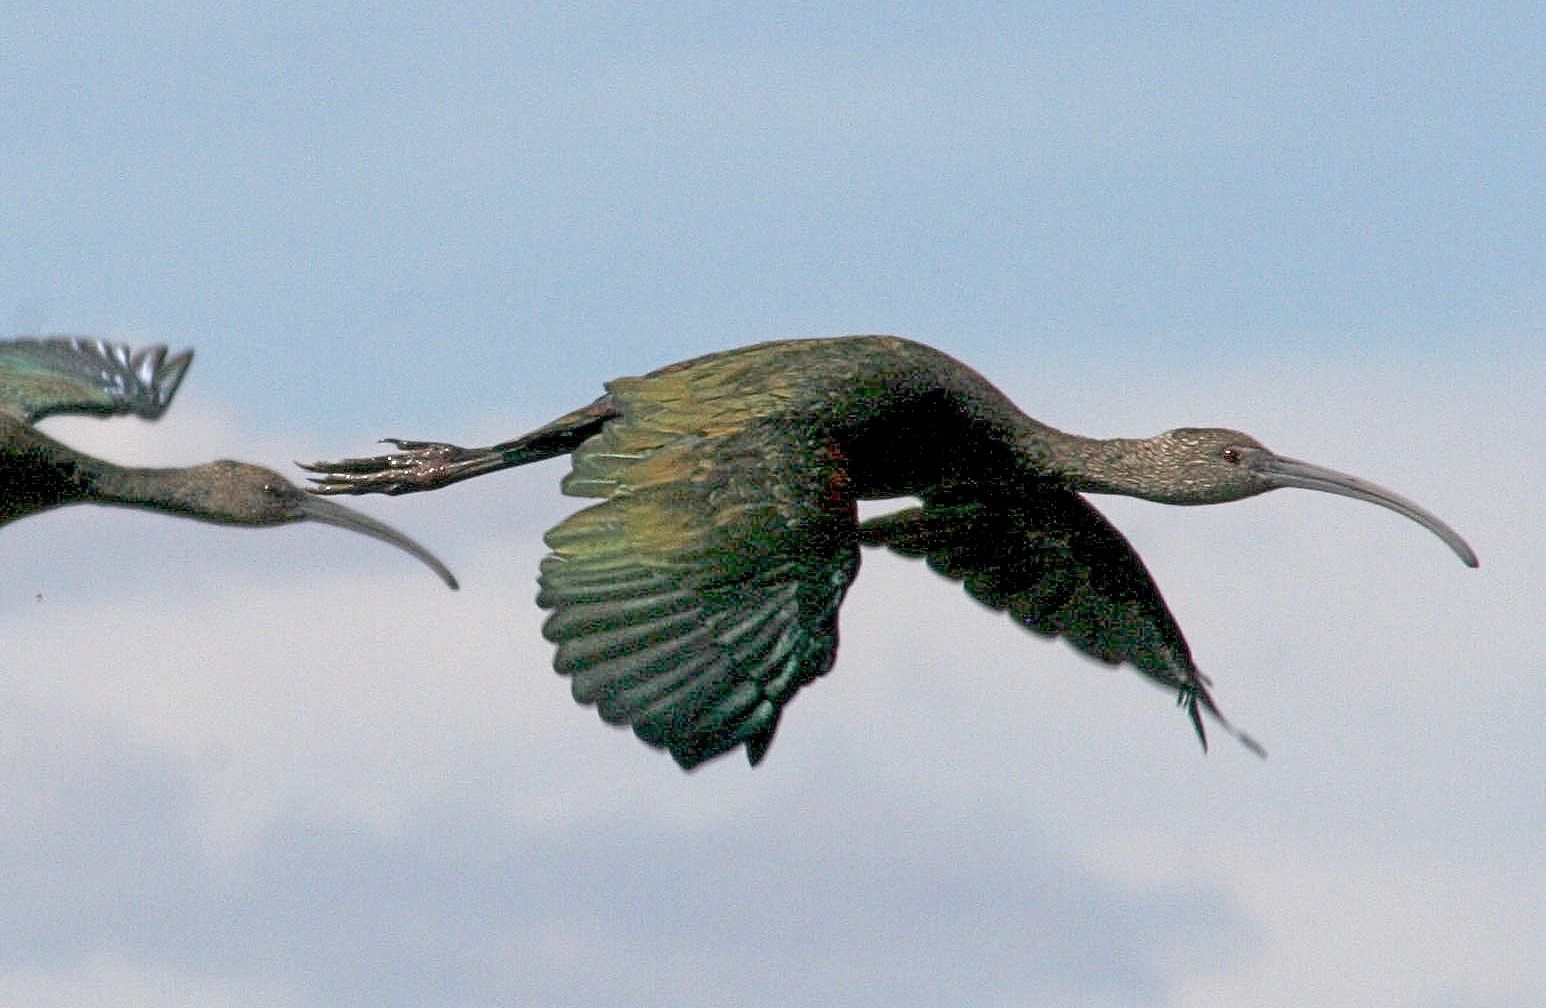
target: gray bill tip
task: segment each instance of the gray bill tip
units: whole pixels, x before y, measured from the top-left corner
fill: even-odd
[[[1426,528],[1440,539],[1469,567],[1479,567],[1479,559],[1467,542],[1446,523],[1430,512],[1407,498],[1369,481],[1325,467],[1282,456],[1266,454],[1256,462],[1255,467],[1259,474],[1277,487],[1294,487],[1330,493],[1368,502],[1396,512]]]
[[[390,544],[412,555],[431,569],[452,591],[460,588],[455,576],[437,556],[411,538],[392,527],[353,509],[326,498],[305,494],[300,505],[302,518],[357,532]]]

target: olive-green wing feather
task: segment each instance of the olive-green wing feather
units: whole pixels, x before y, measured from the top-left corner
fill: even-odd
[[[558,645],[554,668],[571,677],[573,694],[611,723],[629,724],[644,742],[666,749],[686,769],[743,744],[753,765],[766,754],[784,705],[800,687],[829,670],[836,654],[838,607],[858,568],[857,523],[841,466],[809,432],[778,423],[776,401],[742,395],[719,401],[712,376],[667,374],[609,384],[618,416],[576,450],[565,493],[608,499],[569,517],[544,537],[552,552],[541,564],[539,605],[552,610],[543,634]]]
[[[168,406],[192,359],[192,350],[168,357],[166,347],[158,345],[135,350],[125,345],[97,339],[74,337],[30,337],[0,341],[0,408],[31,422],[52,414],[73,413],[107,415],[133,413],[148,419],[158,418]]]
[[[865,521],[859,534],[864,545],[883,545],[905,556],[924,557],[934,571],[961,582],[970,596],[990,608],[1007,612],[1025,627],[1041,635],[1062,637],[1088,657],[1110,664],[1130,663],[1153,681],[1178,690],[1206,747],[1199,706],[1254,751],[1261,746],[1235,730],[1219,712],[1178,625],[1142,561],[1119,531],[1078,494],[1056,488],[1025,487],[1013,495],[1000,488],[956,487],[930,494],[923,505]]]

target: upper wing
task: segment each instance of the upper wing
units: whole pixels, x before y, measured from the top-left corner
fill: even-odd
[[[783,706],[801,686],[829,670],[836,653],[838,607],[858,568],[857,524],[841,461],[811,432],[778,422],[776,403],[741,395],[717,400],[700,377],[665,374],[609,384],[616,417],[578,449],[563,489],[571,495],[608,498],[567,518],[544,537],[553,552],[541,563],[539,605],[552,610],[543,634],[558,645],[554,668],[572,678],[573,694],[612,723],[628,723],[646,743],[667,749],[685,769],[744,744],[751,764],[759,763],[771,742]]]
[[[865,521],[859,532],[865,545],[883,545],[905,556],[923,556],[934,571],[961,582],[972,597],[991,608],[1007,611],[1025,627],[1043,635],[1062,637],[1086,655],[1109,664],[1130,663],[1149,678],[1178,691],[1206,748],[1199,706],[1255,752],[1262,747],[1232,727],[1217,709],[1178,625],[1141,560],[1122,535],[1092,506],[1074,492],[1037,487],[1010,496],[1003,488],[955,487],[929,494],[924,505]]]
[[[32,423],[47,415],[64,413],[107,414],[133,413],[152,420],[160,416],[169,404],[192,359],[191,349],[168,358],[166,347],[158,345],[135,350],[123,344],[81,337],[49,337],[0,340],[0,407]]]

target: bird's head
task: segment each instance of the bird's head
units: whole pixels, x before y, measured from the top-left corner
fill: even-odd
[[[1444,541],[1468,566],[1477,567],[1477,556],[1458,534],[1439,518],[1401,495],[1355,476],[1274,453],[1248,434],[1221,428],[1178,428],[1150,438],[1110,443],[1122,446],[1115,451],[1132,495],[1171,504],[1210,504],[1238,500],[1280,488],[1294,487],[1337,494],[1386,507],[1424,526]]]
[[[1171,430],[1153,437],[1121,442],[1126,468],[1145,475],[1143,498],[1173,504],[1210,504],[1238,500],[1274,489],[1275,485],[1261,474],[1251,461],[1273,454],[1250,435],[1228,429],[1187,427]]]
[[[450,588],[458,588],[456,578],[438,558],[405,534],[356,510],[306,492],[275,471],[256,465],[230,460],[221,460],[190,468],[178,494],[180,508],[204,520],[224,524],[265,527],[304,521],[313,521],[350,530],[381,540],[406,551],[431,568]]]

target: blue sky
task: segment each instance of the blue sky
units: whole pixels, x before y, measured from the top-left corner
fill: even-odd
[[[0,1000],[40,1005],[1023,1005],[1397,1005],[1403,1008],[1500,1008],[1546,1002],[1545,928],[1542,785],[1543,543],[1546,20],[1535,5],[1098,5],[586,6],[263,6],[185,5],[84,4],[0,13],[0,335],[63,331],[198,349],[188,382],[162,422],[51,420],[56,435],[125,463],[184,465],[226,455],[271,464],[360,453],[385,434],[483,443],[516,435],[594,397],[604,379],[757,339],[877,331],[913,336],[967,359],[1040,419],[1080,433],[1142,435],[1187,423],[1238,426],[1287,453],[1362,474],[1428,504],[1468,536],[1484,561],[1474,573],[1388,512],[1295,492],[1204,510],[1098,499],[1148,560],[1230,715],[1270,747],[1265,764],[1225,744],[1203,758],[1165,695],[1009,627],[915,565],[871,556],[847,606],[838,668],[797,699],[763,768],[725,759],[691,776],[568,701],[530,605],[542,531],[569,510],[552,463],[420,497],[360,503],[440,551],[465,583],[455,596],[402,556],[326,529],[245,532],[108,509],[71,508],[6,527],[0,607],[0,865]]]

